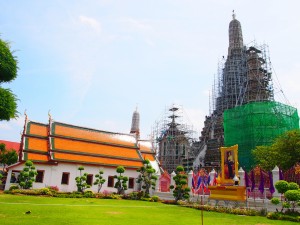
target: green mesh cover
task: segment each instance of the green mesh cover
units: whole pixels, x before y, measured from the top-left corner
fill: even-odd
[[[239,145],[238,152],[239,167],[241,166],[248,170],[254,166],[254,160],[251,152],[256,146],[265,145],[270,145],[275,138],[287,131],[295,129],[299,129],[299,119],[297,109],[278,102],[254,102],[248,104],[224,111],[223,117],[224,121],[224,138],[225,146],[228,147],[237,144]]]

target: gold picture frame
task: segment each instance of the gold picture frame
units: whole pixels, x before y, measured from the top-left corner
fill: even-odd
[[[221,154],[221,184],[232,184],[233,186],[234,182],[233,179],[235,175],[238,176],[238,145],[233,145],[235,146],[227,147],[222,147],[220,148]]]

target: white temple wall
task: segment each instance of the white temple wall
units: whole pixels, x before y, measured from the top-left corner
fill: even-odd
[[[67,192],[77,191],[77,188],[75,178],[80,175],[79,166],[83,166],[84,168],[82,174],[86,173],[93,174],[93,183],[96,179],[95,175],[99,172],[100,168],[105,173],[101,176],[106,180],[102,187],[101,192],[105,191],[112,192],[117,192],[116,188],[112,187],[108,187],[108,177],[111,176],[118,175],[116,171],[116,167],[108,167],[77,164],[65,163],[59,163],[56,165],[51,165],[39,164],[35,163],[36,171],[44,171],[43,183],[33,182],[33,188],[35,189],[42,188],[50,186],[56,186],[60,189],[58,191]],[[129,188],[124,193],[129,193],[137,190],[138,184],[136,183],[136,179],[139,174],[135,169],[126,169],[123,175],[129,178],[134,178],[134,188]],[[11,175],[13,171],[17,175],[18,175],[16,171],[20,171],[24,168],[24,164],[20,164],[10,168],[7,177],[7,181],[5,186],[5,190],[8,190],[13,183],[10,183]],[[62,184],[62,173],[69,173],[68,184]],[[98,185],[93,185],[88,189],[96,193],[98,189]]]

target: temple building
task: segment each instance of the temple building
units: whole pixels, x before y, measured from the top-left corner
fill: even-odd
[[[250,46],[244,45],[241,24],[236,18],[235,12],[229,26],[229,45],[227,58],[223,56],[223,60],[219,63],[218,74],[218,79],[213,87],[210,111],[204,122],[204,127],[201,133],[198,155],[195,157],[194,166],[202,166],[220,168],[220,147],[225,146],[239,145],[239,164],[245,169],[249,169],[254,165],[254,161],[251,151],[257,146],[271,144],[273,140],[281,134],[289,130],[299,128],[299,119],[297,111],[295,108],[275,101],[272,80],[272,69],[267,45],[258,45],[252,42]]]
[[[135,180],[139,174],[135,171],[143,165],[143,160],[148,159],[159,175],[160,170],[150,141],[143,140],[139,140],[139,123],[132,124],[135,130],[131,129],[131,134],[116,133],[99,130],[58,122],[54,121],[50,116],[48,123],[40,123],[29,120],[26,116],[19,154],[19,159],[18,163],[9,167],[6,189],[9,189],[11,184],[9,183],[12,172],[16,177],[24,167],[25,160],[30,160],[35,164],[38,174],[32,188],[41,188],[47,186],[57,186],[60,191],[77,191],[75,179],[79,175],[78,166],[84,166],[84,172],[88,173],[87,182],[92,187],[88,190],[97,191],[97,187],[93,184],[94,180],[100,169],[104,171],[103,178],[106,180],[101,191],[106,190],[111,192],[116,191],[114,187],[114,178],[117,166],[123,166],[126,170],[124,175],[129,177],[128,186],[128,191],[139,190]],[[135,111],[133,120],[135,123],[138,112]]]

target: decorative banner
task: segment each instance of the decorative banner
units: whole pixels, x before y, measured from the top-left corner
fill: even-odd
[[[284,180],[284,178],[283,173],[281,169],[279,169],[279,180]]]
[[[260,168],[260,182],[259,189],[262,194],[264,191],[264,176]]]
[[[245,185],[247,189],[250,185],[249,184],[249,177],[247,172],[245,170],[245,175],[244,180],[245,178]]]
[[[273,177],[272,172],[269,171],[269,175],[270,185],[269,190],[272,195],[275,191],[275,190],[273,182]]]
[[[255,188],[255,179],[254,172],[252,169],[251,174],[251,190],[252,192]]]

